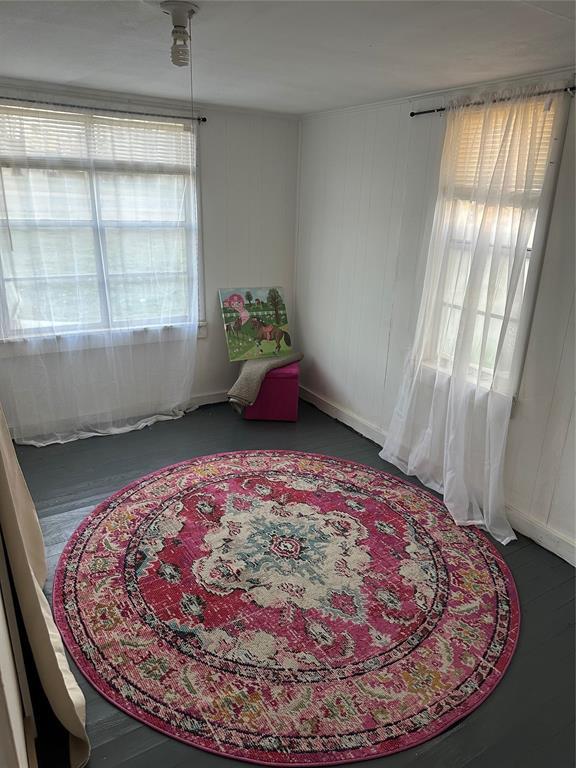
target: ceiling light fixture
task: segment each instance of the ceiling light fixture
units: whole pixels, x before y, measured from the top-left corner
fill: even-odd
[[[190,38],[189,27],[191,18],[198,11],[198,6],[185,0],[166,0],[159,5],[165,13],[171,16],[173,25],[172,36],[171,60],[174,65],[180,67],[188,66],[190,62]]]
[[[191,119],[201,123],[206,123],[206,117],[194,115],[194,98],[192,56],[191,49],[192,25],[192,18],[198,10],[198,6],[186,0],[166,0],[159,4],[163,12],[171,16],[173,27],[172,34],[171,61],[176,67],[188,67],[190,79],[190,105]]]

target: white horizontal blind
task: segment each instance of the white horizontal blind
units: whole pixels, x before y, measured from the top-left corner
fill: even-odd
[[[473,190],[480,194],[494,185],[494,176],[506,161],[506,173],[502,175],[502,186],[494,191],[497,195],[533,191],[537,196],[541,192],[546,174],[549,149],[555,120],[555,102],[545,96],[531,99],[523,105],[512,110],[509,103],[496,104],[487,109],[483,106],[468,107],[463,111],[459,128],[457,150],[454,156],[453,175],[454,187],[465,197]]]
[[[0,213],[3,235],[0,248],[0,338],[8,339],[73,332],[172,325],[197,321],[197,285],[196,158],[195,133],[189,124],[7,106],[0,108]]]
[[[24,157],[29,161],[37,160],[49,165],[53,162],[74,160],[79,161],[83,160],[179,167],[186,173],[194,162],[195,148],[194,135],[188,125],[163,121],[151,121],[143,119],[127,119],[86,114],[15,107],[2,107],[0,111],[0,159],[5,162]]]

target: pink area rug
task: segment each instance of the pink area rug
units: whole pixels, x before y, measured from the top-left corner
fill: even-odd
[[[408,483],[366,466],[319,455],[278,451],[253,451],[207,456],[165,468],[128,486],[99,506],[75,532],[60,559],[53,588],[56,620],[72,657],[89,681],[107,698],[135,718],[190,745],[238,759],[277,765],[335,764],[386,755],[432,738],[478,706],[498,684],[513,654],[519,630],[519,602],[511,575],[495,547],[477,529],[456,527],[441,502]]]

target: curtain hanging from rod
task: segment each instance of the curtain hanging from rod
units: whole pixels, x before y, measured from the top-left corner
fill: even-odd
[[[447,507],[457,524],[482,526],[503,544],[515,538],[505,514],[503,475],[506,442],[513,397],[518,385],[530,323],[546,229],[554,189],[558,155],[563,142],[570,97],[558,91],[544,95],[528,91],[517,93],[515,98],[495,98],[472,108],[467,104],[449,109],[434,222],[428,250],[427,267],[415,339],[405,366],[404,376],[391,424],[380,456],[442,494]]]

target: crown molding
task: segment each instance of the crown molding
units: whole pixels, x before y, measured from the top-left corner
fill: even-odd
[[[147,111],[168,116],[190,118],[190,103],[184,100],[148,96],[115,91],[86,88],[60,84],[13,78],[0,78],[0,99],[21,98],[40,101],[50,101],[88,108],[103,109],[124,109],[145,115]],[[299,120],[299,115],[258,109],[238,107],[194,101],[194,113],[207,112],[214,113],[241,114],[274,118],[295,121]]]
[[[558,69],[542,71],[520,76],[477,82],[472,84],[443,89],[424,92],[407,96],[398,97],[372,102],[318,111],[308,112],[301,115],[301,119],[318,118],[326,116],[374,110],[387,106],[406,104],[415,104],[422,102],[421,107],[429,101],[431,105],[441,99],[457,94],[468,94],[483,88],[525,85],[555,78],[572,78],[576,77],[573,66]]]
[[[144,114],[148,111],[169,116],[190,117],[189,102],[177,99],[169,99],[108,90],[86,88],[62,84],[14,78],[0,78],[0,98],[29,98],[33,101],[52,100],[60,103],[98,109],[125,109]],[[291,121],[379,109],[385,106],[404,104],[424,104],[428,101],[437,101],[450,95],[470,93],[482,88],[526,84],[552,78],[574,77],[574,67],[565,67],[559,69],[542,71],[512,78],[502,78],[446,89],[436,90],[360,104],[299,114],[294,113],[225,105],[199,101],[194,104],[195,112],[240,114],[273,118]]]

